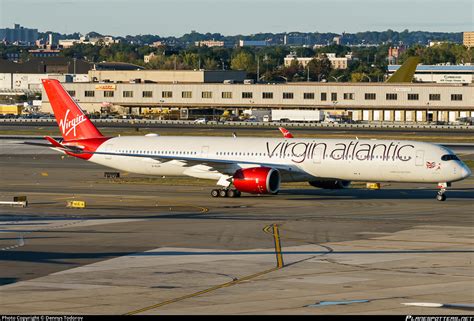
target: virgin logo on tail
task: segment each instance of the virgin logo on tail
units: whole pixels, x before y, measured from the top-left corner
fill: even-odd
[[[79,125],[87,120],[87,119],[84,114],[79,115],[72,119],[73,120],[68,120],[68,116],[70,112],[69,108],[65,113],[64,119],[59,120],[59,126],[63,134],[63,135],[67,136],[72,130],[73,132],[74,137],[76,137],[76,129]]]

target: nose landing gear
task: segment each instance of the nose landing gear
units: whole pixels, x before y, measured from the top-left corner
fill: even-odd
[[[439,183],[438,186],[439,190],[440,189],[437,193],[436,198],[438,201],[445,201],[446,199],[446,197],[445,193],[447,189],[447,187],[449,187],[452,185],[449,183]]]
[[[439,201],[445,201],[446,199],[446,194],[445,196],[444,191],[439,191],[436,196],[436,199]]]

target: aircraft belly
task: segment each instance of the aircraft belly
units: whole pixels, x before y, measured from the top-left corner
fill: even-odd
[[[185,169],[180,162],[172,161],[162,163],[150,158],[144,158],[121,156],[115,156],[108,158],[103,155],[93,155],[89,161],[105,166],[119,170],[139,174],[162,176],[160,175],[178,176],[182,176]]]

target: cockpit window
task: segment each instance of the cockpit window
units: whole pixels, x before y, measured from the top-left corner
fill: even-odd
[[[460,160],[459,159],[456,155],[450,154],[446,154],[448,155],[443,155],[441,158],[442,161],[456,160]]]

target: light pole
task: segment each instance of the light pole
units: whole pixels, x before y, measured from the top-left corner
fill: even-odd
[[[259,66],[259,57],[257,54],[257,83],[260,79],[260,75]]]
[[[308,62],[307,67],[307,82],[311,81],[310,80],[310,76],[309,71],[310,73],[310,67],[309,69],[310,66]]]
[[[163,113],[163,106],[164,100],[162,99],[160,99],[159,103],[160,101],[160,107],[161,111],[159,112]]]

